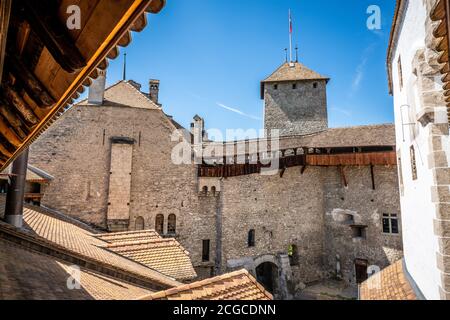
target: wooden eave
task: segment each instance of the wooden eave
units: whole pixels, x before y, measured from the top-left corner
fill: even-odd
[[[8,18],[6,46],[0,52],[6,61],[3,65],[0,92],[0,170],[6,168],[15,158],[44,132],[85,89],[98,76],[100,71],[107,68],[109,59],[117,58],[119,54],[118,46],[127,46],[131,41],[131,31],[141,32],[147,23],[145,12],[157,13],[165,6],[165,0],[122,0],[118,1],[104,0],[14,0]],[[80,7],[81,21],[81,28],[73,30],[67,29],[67,21],[72,13],[67,14],[69,6],[74,5]],[[7,10],[2,10],[10,0],[0,0],[0,14],[4,15]],[[4,23],[0,23],[0,43],[3,38]]]
[[[449,54],[450,32],[449,34],[450,26],[450,0],[438,0],[431,12],[430,17],[433,21],[440,22],[433,32],[433,36],[439,40],[436,45],[435,50],[440,53],[440,57],[438,58],[438,62],[442,64],[441,69],[442,79],[445,99],[446,103],[447,101],[448,119],[450,125],[450,79]]]

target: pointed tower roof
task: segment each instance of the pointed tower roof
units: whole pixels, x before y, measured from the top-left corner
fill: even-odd
[[[286,62],[287,63],[282,64],[278,69],[267,78],[261,82],[261,99],[264,99],[264,87],[265,83],[269,83],[289,81],[316,80],[324,80],[328,82],[330,78],[324,76],[308,68],[302,64],[298,62],[294,62],[290,63]]]
[[[271,75],[266,79],[262,82],[275,82],[288,81],[311,80],[329,80],[329,78],[325,77],[297,62],[289,63],[286,62],[281,66]]]

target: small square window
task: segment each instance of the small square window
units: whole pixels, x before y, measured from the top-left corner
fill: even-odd
[[[366,228],[368,227],[364,226],[352,226],[352,235],[354,239],[366,239],[367,237]]]
[[[295,82],[292,86],[292,87],[294,90],[297,89],[297,85]]]
[[[278,84],[274,84],[274,87],[273,85],[274,90],[278,90]]]
[[[317,89],[318,87],[318,83],[314,83],[313,86],[314,89]]]

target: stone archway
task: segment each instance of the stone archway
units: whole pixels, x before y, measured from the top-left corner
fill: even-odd
[[[264,286],[266,290],[275,295],[278,293],[279,283],[279,273],[277,265],[271,262],[264,262],[256,267],[256,277],[259,283],[260,283]]]

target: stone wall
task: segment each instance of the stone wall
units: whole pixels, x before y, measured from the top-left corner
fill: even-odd
[[[395,167],[388,167],[376,166],[373,168],[375,189],[373,189],[371,171],[370,167],[347,167],[343,169],[348,184],[346,188],[339,168],[331,167],[323,170],[326,176],[324,180],[325,206],[325,245],[326,265],[332,276],[342,277],[347,283],[355,284],[356,278],[354,263],[356,259],[367,260],[369,266],[377,266],[382,269],[401,259],[403,254],[401,233],[397,234],[383,234],[382,223],[383,214],[397,214],[401,222],[397,172]],[[365,238],[356,238],[353,232],[352,225],[365,226]],[[336,270],[338,259],[340,263],[340,272]],[[351,222],[344,217],[352,217]]]
[[[274,129],[279,129],[281,136],[310,134],[328,129],[326,85],[326,80],[314,81],[304,81],[296,82],[283,82],[276,84],[277,88],[275,90],[275,84],[266,84],[264,97],[265,101],[265,129],[269,130]],[[294,83],[297,86],[293,88]]]

